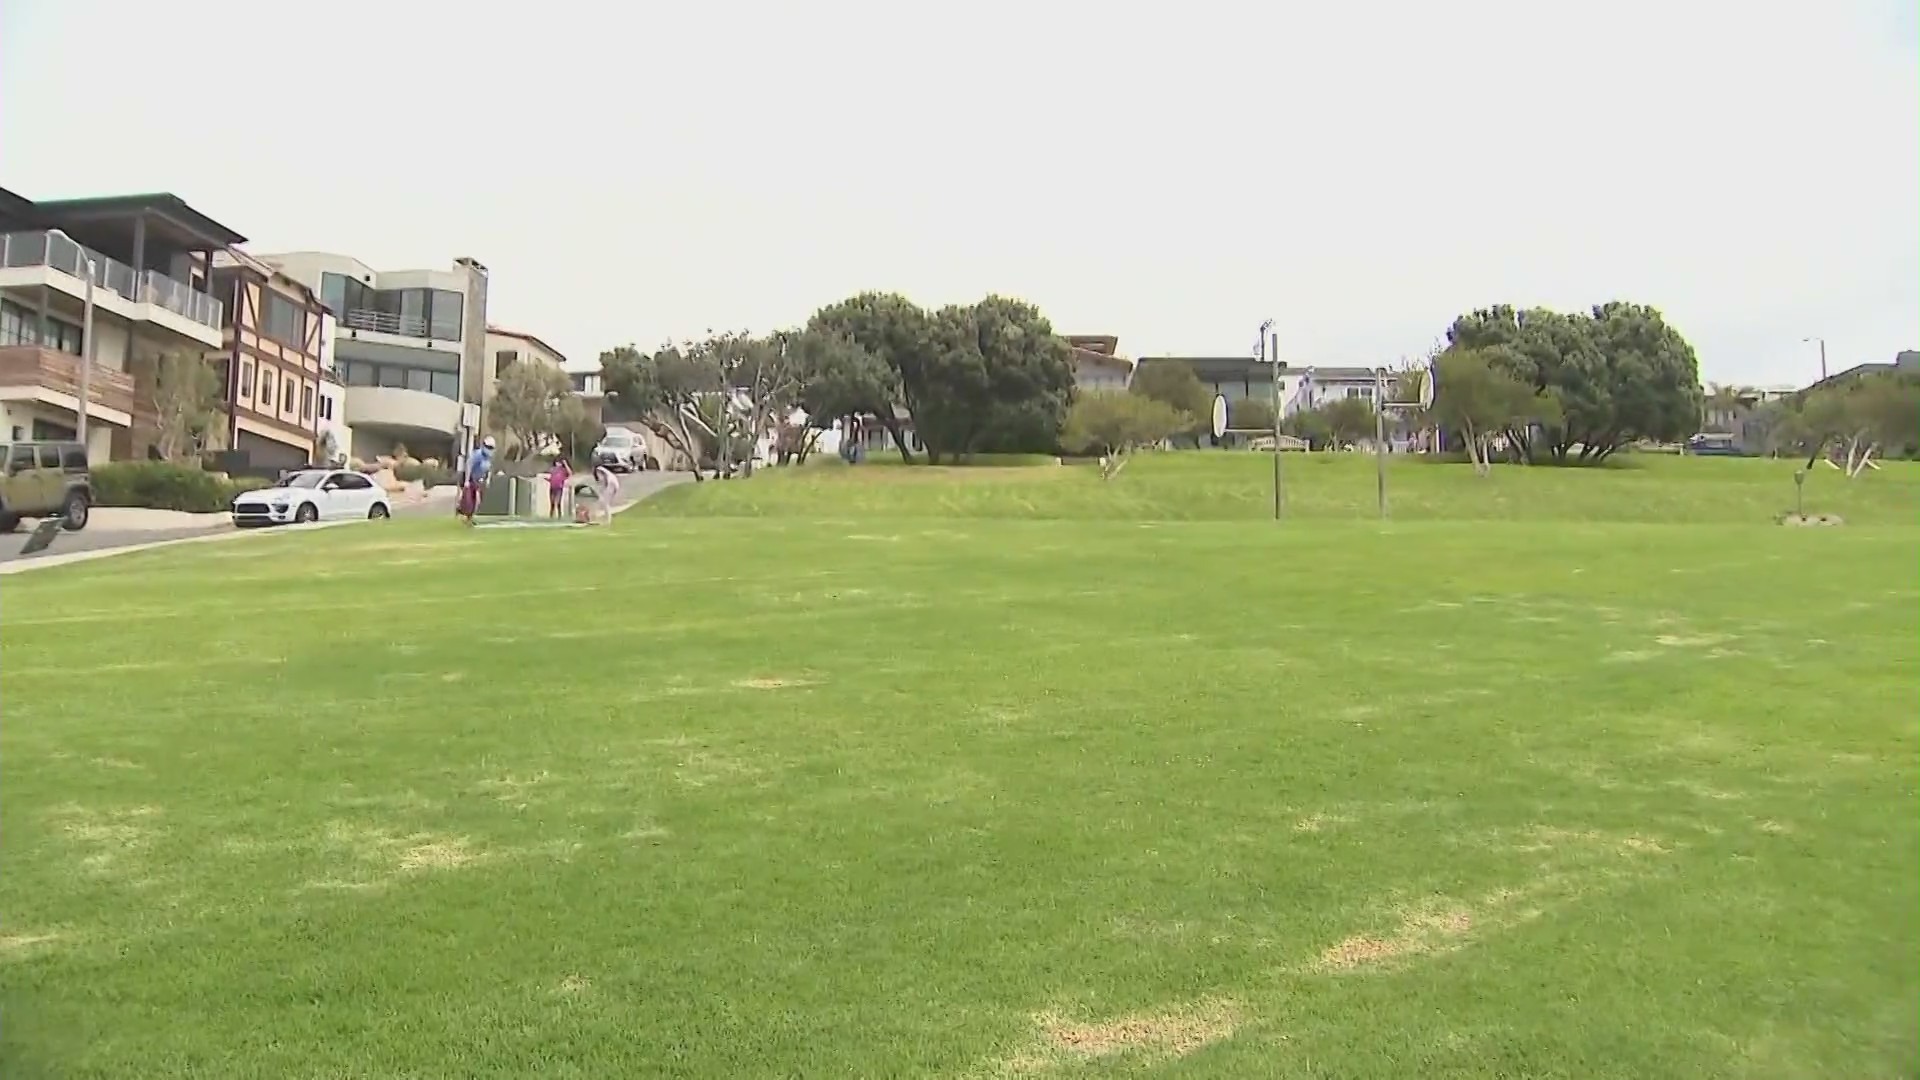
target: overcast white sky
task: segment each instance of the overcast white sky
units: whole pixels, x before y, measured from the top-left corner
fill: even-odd
[[[1920,27],[1912,0],[1509,0],[1181,3],[692,3],[201,0],[0,0],[0,184],[35,199],[167,189],[252,238],[251,250],[322,249],[352,254],[380,268],[438,267],[467,254],[491,267],[493,320],[539,334],[577,358],[618,343],[801,323],[815,307],[864,288],[898,290],[929,306],[1005,293],[1036,302],[1061,332],[1117,333],[1127,354],[1247,352],[1263,317],[1276,316],[1290,362],[1375,363],[1421,352],[1462,309],[1499,301],[1573,308],[1616,297],[1655,304],[1696,345],[1707,380],[1806,382],[1817,370],[1809,334],[1827,337],[1834,369],[1920,345]]]

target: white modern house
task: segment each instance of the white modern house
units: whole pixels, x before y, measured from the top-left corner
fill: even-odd
[[[336,322],[332,339],[332,380],[340,389],[335,420],[348,431],[347,443],[338,449],[365,461],[403,446],[416,456],[458,460],[483,430],[484,406],[494,375],[486,328],[488,273],[483,265],[469,258],[456,259],[449,270],[376,270],[349,255],[308,251],[255,256],[282,273],[316,291]]]

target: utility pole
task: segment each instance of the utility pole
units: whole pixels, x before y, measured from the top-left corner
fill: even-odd
[[[1803,338],[1803,343],[1810,342],[1817,342],[1819,347],[1820,369],[1820,374],[1822,382],[1828,378],[1828,371],[1826,341],[1824,337]]]
[[[1273,330],[1274,320],[1268,319],[1261,324],[1258,350],[1262,359],[1270,363],[1271,391],[1273,419],[1273,496],[1274,520],[1281,521],[1284,511],[1284,482],[1281,445],[1282,402],[1281,389],[1281,365],[1278,353],[1277,331]]]
[[[1384,521],[1389,515],[1386,469],[1386,435],[1384,418],[1386,402],[1384,368],[1376,368],[1374,401],[1376,417],[1376,461],[1377,495],[1379,514]]]

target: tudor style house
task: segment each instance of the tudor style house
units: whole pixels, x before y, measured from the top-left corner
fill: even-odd
[[[224,347],[216,359],[222,378],[225,447],[246,453],[253,467],[295,468],[324,457],[316,444],[333,402],[321,392],[323,381],[329,377],[333,317],[313,290],[262,261],[234,248],[213,255],[213,291],[225,304]]]

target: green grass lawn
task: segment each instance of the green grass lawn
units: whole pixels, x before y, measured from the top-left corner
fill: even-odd
[[[644,513],[674,516],[777,516],[826,517],[909,516],[1182,521],[1272,519],[1272,455],[1247,452],[1209,451],[1139,455],[1114,481],[1102,481],[1093,465],[1011,469],[902,467],[884,462],[849,468],[834,461],[803,469],[771,471],[748,483],[674,490],[649,503]],[[1803,462],[1646,454],[1620,459],[1613,468],[1559,469],[1498,466],[1484,479],[1462,464],[1430,464],[1420,457],[1388,456],[1390,516],[1405,521],[1503,520],[1744,524],[1766,523],[1795,508],[1794,472]],[[1376,461],[1365,454],[1283,454],[1287,515],[1303,519],[1377,519]],[[1808,475],[1805,512],[1838,514],[1851,524],[1920,524],[1920,462],[1888,462],[1883,469],[1851,481],[1822,463]]]
[[[1848,527],[1798,530],[1757,523],[1791,503],[1791,485],[1757,462],[1682,462],[1589,473],[1400,468],[1395,522],[1367,522],[1370,473],[1351,462],[1297,467],[1297,501],[1301,524],[1199,519],[1258,516],[1264,458],[1143,461],[1109,486],[1081,470],[818,470],[682,489],[602,530],[462,530],[449,521],[402,522],[145,553],[1,580],[0,1077],[1283,1077],[1912,1077],[1920,1066],[1920,819],[1916,819],[1916,484],[1903,468],[1819,489]]]

